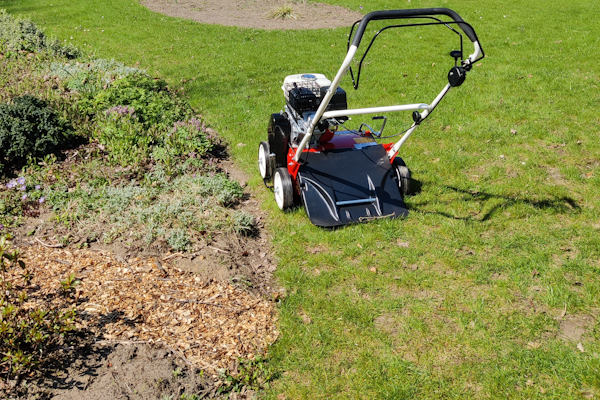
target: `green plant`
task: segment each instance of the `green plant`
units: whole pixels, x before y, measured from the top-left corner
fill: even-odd
[[[219,204],[226,207],[229,207],[237,203],[244,195],[242,187],[235,181],[228,179],[226,175],[220,173],[214,175],[204,176],[200,176],[192,180],[192,183],[200,196],[210,195],[215,196]],[[182,177],[177,180],[183,179]]]
[[[30,52],[41,51],[47,51],[55,55],[70,58],[74,58],[78,57],[80,53],[74,46],[68,45],[64,45],[55,40],[48,39],[45,35],[32,21],[23,19],[15,18],[7,13],[6,10],[0,10],[0,46],[11,51],[26,51]]]
[[[105,115],[97,119],[96,137],[101,144],[105,145],[108,151],[108,156],[111,161],[124,166],[132,164],[136,165],[140,164],[147,159],[151,147],[154,143],[156,139],[140,122],[133,108],[125,106],[117,106],[106,111]]]
[[[28,51],[32,52],[45,48],[46,38],[44,34],[32,21],[15,18],[10,15],[4,10],[0,10],[0,44],[13,51]]]
[[[101,90],[109,86],[116,80],[135,74],[144,75],[146,72],[137,68],[129,67],[115,60],[99,59],[94,59],[85,61],[64,63],[64,61],[50,63],[49,74],[57,77],[63,81],[65,85],[69,90],[78,92],[88,97],[92,97]]]
[[[0,236],[0,352],[2,356],[0,363],[0,378],[16,377],[34,372],[63,341],[74,328],[75,311],[64,304],[45,307],[33,306],[28,303],[28,292],[34,289],[31,283],[32,273],[20,259],[17,251],[12,249],[5,236]],[[21,269],[21,273],[16,273],[17,269]]]
[[[45,101],[29,95],[14,98],[12,103],[0,104],[0,174],[5,173],[12,169],[20,168],[30,158],[40,158],[50,153],[56,153],[62,149],[73,144],[73,130]]]
[[[109,87],[96,93],[93,97],[81,100],[79,107],[85,114],[94,115],[111,110],[115,107],[126,106],[133,109],[139,122],[147,129],[159,127],[169,128],[177,121],[184,120],[191,115],[191,109],[187,103],[171,94],[167,89],[165,82],[159,79],[155,79],[143,73],[132,73],[114,81]]]
[[[0,234],[6,228],[17,226],[22,216],[34,217],[39,215],[39,207],[46,202],[42,186],[38,184],[33,184],[24,176],[9,180],[0,191]]]
[[[178,251],[185,251],[189,247],[190,241],[186,233],[183,229],[174,229],[170,234],[167,239],[168,244],[170,245],[173,250]]]
[[[295,19],[296,17],[293,8],[290,6],[283,6],[272,9],[268,14],[268,17],[274,19]]]
[[[69,294],[73,292],[78,284],[80,284],[80,280],[76,279],[76,277],[74,273],[70,273],[64,280],[60,281],[61,287],[63,291],[65,294]]]
[[[232,219],[233,225],[233,230],[238,234],[245,236],[253,236],[257,234],[258,230],[255,217],[252,215],[244,211],[236,211],[233,215]]]
[[[186,121],[178,121],[164,134],[158,137],[158,143],[152,148],[152,159],[163,164],[170,176],[178,172],[176,167],[180,164],[183,157],[188,157],[188,159],[197,159],[206,156],[214,147],[213,143],[204,131],[202,122],[196,118],[191,118]]]
[[[224,372],[221,378],[224,383],[219,389],[219,393],[223,394],[231,392],[238,392],[244,388],[252,390],[259,390],[264,388],[270,382],[279,375],[270,364],[268,359],[264,357],[256,357],[253,359],[240,359],[236,370]]]

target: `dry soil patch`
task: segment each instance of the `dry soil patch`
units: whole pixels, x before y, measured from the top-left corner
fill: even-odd
[[[143,0],[142,4],[153,11],[171,16],[193,20],[202,23],[243,27],[247,28],[292,30],[309,29],[332,28],[349,25],[362,18],[362,14],[343,7],[303,1],[269,0],[246,0],[242,1],[230,0]],[[283,18],[273,16],[277,13],[286,10],[292,13]]]

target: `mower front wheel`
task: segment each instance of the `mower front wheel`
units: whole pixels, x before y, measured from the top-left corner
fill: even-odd
[[[398,180],[401,192],[403,196],[413,195],[416,191],[413,184],[413,180],[411,176],[411,172],[404,162],[401,158],[398,157],[393,160],[393,166],[397,175]]]
[[[291,176],[286,168],[280,167],[275,170],[273,186],[274,194],[276,202],[279,208],[284,211],[290,209],[294,204],[294,193],[293,184]]]

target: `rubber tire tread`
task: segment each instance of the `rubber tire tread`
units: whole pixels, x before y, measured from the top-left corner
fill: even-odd
[[[265,147],[266,155],[266,169],[265,176],[262,178],[265,180],[270,180],[273,176],[273,167],[270,155],[270,148],[268,143],[264,141],[261,141],[259,145],[259,150],[260,152],[260,147]],[[259,174],[260,172],[260,167],[259,169]]]
[[[415,193],[413,186],[413,182],[410,169],[406,166],[405,162],[401,158],[397,157],[393,160],[393,165],[396,170],[400,180],[400,189],[403,195],[403,196],[407,196],[411,195]]]
[[[274,183],[275,181],[275,176],[280,173],[281,177],[281,181],[283,193],[283,206],[279,208],[285,211],[291,208],[294,204],[294,191],[292,179],[287,169],[288,168],[280,167],[276,169],[274,176]]]

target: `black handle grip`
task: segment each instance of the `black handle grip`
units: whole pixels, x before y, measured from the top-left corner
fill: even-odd
[[[426,8],[422,9],[411,9],[395,10],[375,11],[368,14],[362,18],[355,34],[353,38],[352,45],[358,47],[361,41],[363,35],[369,22],[376,20],[398,19],[422,16],[445,15],[451,18],[457,23],[472,42],[476,42],[478,40],[475,32],[471,26],[464,22],[464,20],[453,10],[446,8]]]

